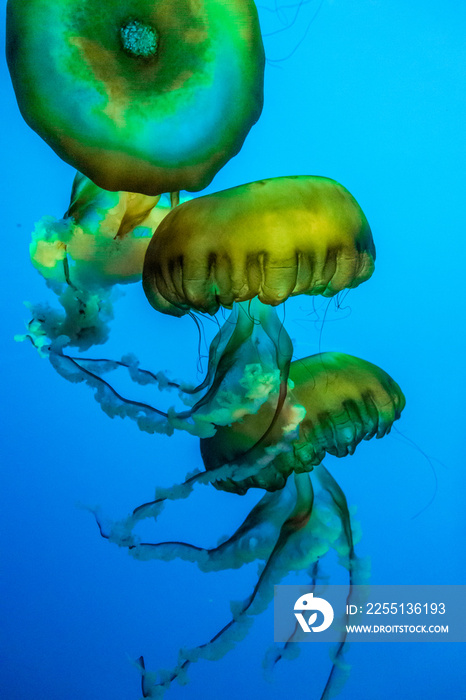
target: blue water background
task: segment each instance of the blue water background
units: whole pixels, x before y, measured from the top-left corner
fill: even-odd
[[[322,331],[310,298],[295,298],[286,304],[286,322],[298,358],[324,349],[351,353],[380,365],[400,383],[408,401],[398,428],[431,457],[438,481],[437,492],[431,467],[421,452],[396,435],[361,445],[352,458],[325,461],[356,509],[363,535],[357,551],[372,560],[372,581],[377,584],[465,584],[465,338],[464,289],[466,250],[465,162],[466,6],[458,1],[326,0],[308,28],[318,4],[312,0],[303,6],[291,28],[264,38],[268,59],[285,59],[267,64],[265,111],[240,152],[214,179],[209,192],[257,179],[288,174],[315,174],[336,178],[356,196],[371,223],[378,254],[374,278],[349,294],[341,310],[330,304]],[[92,517],[75,504],[98,504],[115,517],[152,498],[155,486],[181,481],[186,472],[201,465],[197,439],[181,433],[171,438],[140,433],[132,422],[105,417],[86,387],[68,384],[27,344],[12,341],[29,317],[22,302],[48,299],[44,283],[29,263],[28,246],[33,223],[44,214],[60,216],[66,210],[73,173],[20,118],[4,61],[1,74],[2,234],[1,489],[1,638],[0,697],[10,700],[130,700],[140,697],[138,675],[127,659],[145,655],[148,668],[174,667],[179,646],[194,646],[207,640],[229,619],[229,601],[246,598],[258,572],[255,564],[233,572],[202,574],[189,563],[138,562],[100,538]],[[250,636],[221,661],[193,664],[186,688],[175,683],[166,697],[171,700],[319,698],[331,665],[327,647],[307,644],[296,661],[278,664],[273,685],[263,680],[261,664],[264,652],[273,642],[272,609],[256,620]],[[464,644],[357,644],[347,654],[352,670],[341,700],[466,699]],[[139,285],[134,285],[118,303],[110,342],[96,354],[112,357],[135,351],[145,368],[170,370],[173,376],[197,381],[198,335],[192,320],[158,316],[147,304]],[[239,497],[200,487],[188,500],[169,505],[160,521],[158,536],[210,545],[237,526],[259,496],[255,492]],[[281,29],[281,15],[261,8],[264,31]],[[329,567],[338,583],[345,579],[329,557]],[[317,312],[321,320],[328,302],[317,301]],[[412,519],[435,494],[433,502],[419,517]],[[289,578],[291,583],[306,583],[300,575]],[[215,326],[206,322],[206,334],[211,337]]]

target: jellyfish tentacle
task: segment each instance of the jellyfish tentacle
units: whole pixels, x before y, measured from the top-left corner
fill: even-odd
[[[123,356],[121,360],[110,360],[107,358],[92,358],[67,355],[68,358],[77,362],[94,363],[110,363],[116,366],[126,368],[130,374],[132,379],[137,383],[142,385],[150,383],[156,384],[159,389],[181,389],[181,384],[168,379],[163,372],[155,373],[146,369],[140,368],[136,357],[130,354]]]
[[[233,311],[226,323],[222,327],[211,345],[209,352],[209,367],[205,380],[197,387],[189,392],[195,393],[209,387],[208,391],[196,404],[197,409],[209,402],[230,370],[237,365],[239,360],[244,364],[252,360],[252,355],[257,353],[256,347],[262,335],[266,336],[273,349],[273,357],[272,364],[280,371],[280,381],[286,381],[292,350],[291,340],[280,322],[274,310],[255,300],[253,303],[245,303],[235,304]],[[265,365],[263,353],[260,358],[261,365]],[[277,337],[280,341],[279,347]]]
[[[159,389],[180,388],[180,398],[186,403],[188,393],[182,385],[168,381],[163,373],[155,373],[140,369],[136,359],[128,355],[120,361],[81,358],[66,354],[62,348],[68,344],[69,336],[58,336],[49,344],[47,354],[52,365],[63,377],[73,382],[85,382],[95,390],[95,398],[109,416],[129,417],[137,422],[140,429],[150,432],[164,432],[171,435],[175,429],[181,429],[201,437],[207,437],[215,433],[215,425],[231,423],[249,412],[257,412],[273,393],[278,390],[278,404],[275,410],[275,419],[279,414],[286,395],[286,384],[292,348],[288,335],[283,331],[274,310],[269,307],[259,307],[253,318],[242,308],[235,308],[224,333],[222,328],[217,335],[216,345],[210,356],[207,378],[200,386],[206,391],[187,411],[175,412],[173,408],[166,413],[149,404],[130,400],[118,393],[101,375],[118,367],[127,369],[132,380],[140,384],[154,383]],[[257,357],[257,348],[260,343],[266,348],[263,357]],[[34,345],[38,344],[37,337],[31,331],[29,335]],[[276,335],[281,332],[280,348],[276,347]],[[261,322],[256,326],[257,316]],[[50,332],[52,337],[57,334]]]
[[[243,454],[243,458],[264,443],[274,428],[279,418],[286,399],[290,366],[293,349],[291,340],[283,325],[279,320],[276,312],[256,299],[249,302],[247,306],[248,310],[248,315],[252,324],[251,333],[255,332],[255,323],[259,322],[261,333],[263,331],[272,343],[273,353],[272,366],[277,368],[279,372],[279,390],[275,410],[268,426],[253,445],[248,448]],[[240,303],[239,308],[244,311],[244,303]],[[261,364],[264,365],[263,355],[261,355]]]
[[[78,361],[63,353],[57,343],[52,345],[49,351],[49,360],[57,372],[66,379],[74,383],[79,383],[83,382],[95,390],[94,398],[99,404],[104,412],[112,418],[116,416],[129,417],[138,423],[139,428],[148,432],[164,432],[171,434],[174,429],[170,423],[168,414],[156,408],[149,404],[128,399],[124,397],[108,382],[98,372],[106,372],[115,369],[116,365],[110,361],[106,361],[98,366],[92,371],[81,365]]]
[[[177,541],[168,541],[156,543],[143,542],[128,545],[129,553],[138,560],[158,559],[168,561],[178,558],[196,563],[202,571],[217,571],[227,569],[235,569],[258,559],[267,559],[277,539],[281,527],[294,507],[289,490],[284,489],[278,492],[266,493],[234,533],[215,547],[211,548],[200,547],[189,543]]]
[[[346,545],[347,551],[344,557],[348,569],[349,581],[348,595],[346,601],[347,606],[353,602],[353,586],[366,582],[367,574],[364,564],[360,564],[354,548],[354,539],[351,518],[346,497],[338,483],[322,463],[315,468],[314,472],[322,487],[330,496],[339,515],[342,525],[343,540]],[[342,636],[334,653],[332,666],[320,700],[330,700],[345,683],[348,676],[349,668],[344,661],[344,655],[348,645],[346,625],[344,628]]]
[[[207,642],[193,649],[180,651],[180,660],[176,668],[160,677],[146,671],[145,664],[141,663],[141,671],[143,678],[144,697],[161,697],[174,680],[185,674],[190,665],[202,658],[210,660],[221,658],[241,639],[246,635],[252,622],[252,617],[263,611],[268,605],[273,596],[274,584],[287,573],[286,562],[282,561],[287,545],[308,523],[312,514],[314,498],[312,485],[308,475],[295,475],[292,483],[295,496],[293,509],[282,525],[274,546],[251,593],[243,603],[232,606],[233,618]]]
[[[359,560],[355,553],[353,532],[349,510],[346,498],[341,488],[322,463],[314,468],[313,473],[317,479],[323,492],[329,497],[333,512],[337,515],[341,526],[341,537],[333,541],[332,545],[339,553],[341,563],[348,569],[349,583],[346,604],[354,602],[352,597],[355,584],[363,584],[367,578],[367,574],[364,563]],[[346,673],[349,669],[344,662],[344,654],[347,649],[346,632],[345,626],[341,639],[332,655],[332,665],[320,700],[328,700],[336,695],[346,680]],[[298,624],[282,647],[278,649],[272,647],[268,652],[264,660],[264,667],[270,669],[283,658],[293,658],[298,653],[297,640],[300,630]],[[311,566],[311,590],[315,589],[318,577],[318,569],[319,559]],[[322,498],[318,491],[316,495],[317,503]]]
[[[286,488],[279,492],[275,498],[273,494],[266,494],[251,512],[233,536],[212,550],[213,556],[204,548],[193,547],[186,543],[175,543],[179,546],[176,552],[168,546],[173,543],[142,543],[138,536],[134,534],[134,529],[139,522],[149,519],[156,519],[163,509],[167,500],[173,501],[188,498],[196,484],[207,485],[218,479],[230,479],[234,482],[249,478],[255,471],[254,465],[244,465],[226,464],[208,471],[195,471],[181,483],[168,488],[157,488],[156,498],[135,508],[131,514],[124,519],[115,521],[105,518],[98,508],[89,508],[94,516],[102,537],[121,547],[130,549],[136,558],[156,558],[171,559],[178,557],[195,561],[197,556],[202,564],[210,558],[212,562],[217,558],[221,564],[223,553],[229,555],[235,548],[249,542],[249,548],[254,537],[261,541],[273,539],[273,533],[283,518],[289,516],[290,500],[294,503]],[[261,532],[261,526],[266,518],[273,523],[272,533]]]
[[[245,313],[243,308],[238,303],[235,307],[228,321],[228,324],[224,324],[218,334],[219,338],[214,347],[214,352],[209,353],[209,369],[205,379],[192,393],[194,393],[208,387],[207,393],[195,404],[199,408],[208,403],[211,397],[215,395],[220,385],[229,371],[235,366],[237,359],[237,353],[243,348],[245,343],[252,337],[254,330],[254,324],[250,317]],[[226,327],[226,335],[222,338],[222,330]]]
[[[235,304],[232,313],[213,341],[209,354],[209,365],[206,378],[196,389],[186,390],[193,396],[202,389],[206,392],[194,404],[193,408],[184,414],[179,414],[180,419],[192,417],[196,421],[210,420],[216,427],[233,423],[247,414],[256,414],[270,396],[275,403],[274,413],[269,424],[264,430],[268,434],[275,424],[281,411],[286,397],[289,368],[293,350],[291,341],[278,318],[275,310],[256,299],[247,303]],[[258,436],[257,442],[260,443],[264,436]]]
[[[233,349],[240,345],[232,339],[235,334],[240,335],[238,324],[238,316],[240,312],[240,305],[235,304],[231,313],[221,326],[210,344],[209,353],[208,369],[203,382],[194,388],[184,387],[185,393],[196,393],[203,390],[212,384],[220,359],[230,356],[230,352],[226,353],[226,348]],[[196,318],[193,312],[191,312],[194,318]],[[222,362],[227,362],[224,358]]]
[[[293,630],[286,642],[281,645],[275,644],[267,650],[263,660],[263,664],[264,671],[268,674],[275,666],[279,662],[283,659],[294,658],[299,654],[299,647],[296,639],[301,629],[300,624],[296,622]],[[312,564],[309,572],[309,576],[311,580],[308,591],[312,592],[316,589],[319,572],[319,559]]]

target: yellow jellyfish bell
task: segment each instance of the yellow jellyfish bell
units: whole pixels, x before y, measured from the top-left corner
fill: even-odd
[[[369,278],[374,270],[375,250],[369,225],[358,203],[344,187],[331,179],[310,176],[276,178],[251,183],[195,199],[176,208],[161,223],[147,250],[143,274],[144,291],[155,310],[178,316],[193,310],[214,314],[222,306],[229,308],[236,302],[247,301],[257,296],[262,303],[276,306],[291,296],[302,294],[333,296],[345,288],[355,287]]]
[[[249,415],[227,427],[218,427],[214,437],[201,440],[201,451],[206,469],[217,469],[221,464],[257,463],[257,472],[252,476],[236,482],[232,479],[222,480],[216,483],[217,488],[243,494],[250,486],[273,491],[283,487],[289,474],[310,471],[324,459],[326,453],[341,458],[353,453],[360,442],[375,437],[380,438],[389,433],[394,421],[398,420],[405,405],[405,398],[399,386],[385,371],[373,364],[359,358],[336,352],[325,352],[292,362],[290,366],[291,385],[277,421],[272,423],[277,403],[270,399],[256,414]],[[264,466],[260,463],[267,450],[281,443],[285,446]],[[304,408],[304,417],[300,418],[297,434],[292,435],[289,447],[283,443],[296,423],[295,414]]]

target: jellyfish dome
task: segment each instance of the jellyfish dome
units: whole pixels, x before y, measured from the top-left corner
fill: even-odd
[[[360,442],[375,437],[380,438],[389,433],[394,421],[399,419],[405,404],[405,398],[399,386],[385,371],[373,364],[359,358],[336,352],[325,352],[292,362],[290,366],[290,388],[277,421],[273,422],[276,406],[272,401],[265,403],[257,413],[249,415],[227,427],[218,427],[214,437],[201,440],[201,453],[207,470],[217,469],[224,464],[255,464],[258,470],[254,475],[238,480],[232,479],[218,480],[214,484],[217,488],[241,494],[253,486],[271,491],[283,488],[290,473],[309,472],[321,462],[327,453],[337,457],[344,457],[353,453]],[[297,435],[291,434],[291,440],[286,444],[289,426],[296,423],[295,414],[303,407],[306,413],[300,422]],[[278,451],[274,450],[275,445],[283,445]]]
[[[137,192],[152,195],[183,189],[194,191],[205,188],[218,170],[239,151],[247,134],[260,115],[263,101],[264,54],[256,8],[252,0],[236,0],[227,3],[210,0],[200,4],[182,0],[109,0],[100,4],[86,0],[78,4],[72,1],[9,0],[7,16],[7,59],[20,110],[28,124],[65,160],[106,190]]]
[[[179,317],[191,310],[215,314],[221,305],[230,309],[234,302],[248,301],[256,296],[265,304],[276,306],[291,296],[302,294],[333,296],[343,289],[355,287],[369,278],[374,270],[375,250],[369,225],[358,203],[342,185],[328,178],[312,176],[289,176],[254,182],[198,198],[175,208],[162,222],[148,247],[144,263],[143,278],[144,289],[150,303],[156,310]]]

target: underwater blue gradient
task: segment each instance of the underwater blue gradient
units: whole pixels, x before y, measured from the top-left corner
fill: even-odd
[[[371,557],[373,584],[465,584],[466,481],[464,399],[466,395],[464,286],[466,251],[465,163],[466,5],[457,1],[325,0],[308,28],[320,2],[309,0],[289,28],[264,38],[268,61],[264,112],[239,154],[216,177],[209,192],[261,178],[290,174],[317,174],[337,179],[355,195],[371,224],[378,255],[374,278],[347,296],[341,308],[317,299],[317,319],[311,298],[296,298],[286,303],[286,324],[298,357],[329,349],[357,355],[382,367],[401,385],[408,404],[397,426],[412,443],[393,433],[385,439],[362,444],[351,458],[325,460],[356,510],[362,533],[358,554]],[[236,571],[204,574],[186,562],[138,562],[100,538],[92,516],[76,504],[99,505],[112,516],[120,517],[153,496],[154,486],[181,481],[186,472],[201,466],[198,440],[182,433],[170,438],[139,433],[134,423],[105,417],[85,386],[66,383],[27,343],[14,343],[13,336],[22,332],[29,315],[22,302],[48,299],[44,282],[29,262],[28,247],[33,223],[44,214],[63,215],[74,174],[20,118],[4,60],[1,65],[2,240],[1,485],[1,632],[0,697],[10,700],[134,700],[140,696],[138,674],[128,661],[144,654],[149,669],[175,666],[179,647],[201,644],[229,620],[229,601],[246,598],[258,572],[255,564]],[[188,686],[172,685],[166,700],[319,698],[330,669],[329,649],[322,645],[305,645],[297,659],[278,664],[272,685],[263,680],[261,662],[273,639],[272,607],[255,622],[250,636],[219,662],[201,661],[190,668]],[[354,644],[346,658],[353,668],[340,700],[465,699],[464,644]],[[116,358],[129,351],[137,353],[144,367],[170,370],[173,377],[198,380],[198,332],[191,319],[164,317],[151,310],[139,285],[132,285],[118,303],[111,340],[95,353]],[[201,487],[187,500],[167,505],[157,536],[211,545],[239,524],[259,495],[253,492],[241,497]],[[272,0],[259,10],[265,34],[284,26]],[[335,563],[326,566],[335,584],[345,580]],[[203,322],[208,339],[216,332],[213,322]],[[293,574],[287,583],[308,582]]]

